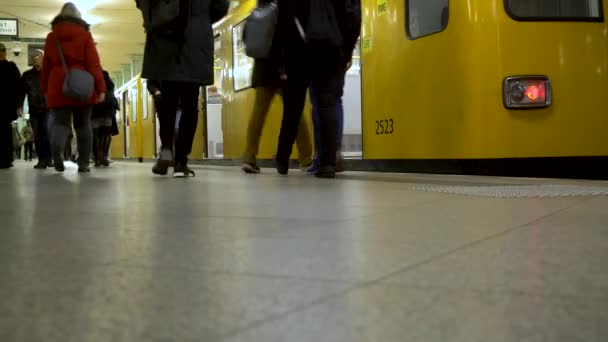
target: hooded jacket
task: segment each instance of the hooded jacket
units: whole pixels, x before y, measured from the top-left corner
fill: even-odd
[[[89,25],[81,19],[63,16],[57,16],[52,23],[52,31],[47,36],[45,46],[41,81],[42,89],[47,98],[47,104],[50,109],[58,108],[83,107],[95,104],[98,97],[101,93],[106,93],[106,88],[99,57],[93,38],[89,30]],[[63,51],[68,69],[75,68],[85,70],[92,74],[95,80],[95,90],[90,100],[85,102],[66,97],[63,93],[63,86],[65,74],[57,44],[58,40]]]

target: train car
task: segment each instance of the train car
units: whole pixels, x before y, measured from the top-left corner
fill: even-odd
[[[608,0],[362,0],[363,27],[359,46],[353,56],[353,66],[347,75],[345,94],[345,154],[355,159],[347,165],[352,169],[387,171],[608,179],[608,26],[605,20]],[[241,38],[244,22],[255,5],[255,0],[233,1],[229,15],[215,26],[216,85],[206,88],[203,95],[202,120],[205,124],[197,138],[197,157],[239,160],[244,149],[247,124],[253,104],[254,92],[250,87],[252,60],[245,55]],[[277,97],[267,121],[259,155],[260,159],[270,159],[275,152],[281,117],[281,102]]]

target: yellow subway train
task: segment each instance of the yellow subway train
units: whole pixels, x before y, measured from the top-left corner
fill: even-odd
[[[360,42],[353,56],[353,66],[347,74],[344,98],[345,134],[343,153],[349,158],[350,169],[365,170],[607,179],[608,174],[608,25],[605,20],[608,0],[362,0],[363,24]],[[215,26],[216,84],[201,91],[200,125],[191,159],[239,160],[244,149],[247,124],[254,98],[251,82],[252,60],[245,55],[241,37],[244,21],[255,6],[255,0],[234,1],[229,15]],[[112,157],[154,158],[158,140],[151,101],[143,92],[145,81],[137,78],[118,90],[123,107],[120,116],[121,136],[113,142]],[[270,160],[276,149],[282,106],[278,97],[267,120],[258,158]]]

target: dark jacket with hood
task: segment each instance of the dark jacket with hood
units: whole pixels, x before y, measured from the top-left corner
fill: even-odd
[[[46,38],[42,71],[42,90],[46,95],[49,109],[89,106],[95,104],[98,97],[101,93],[107,93],[99,57],[93,38],[89,30],[89,25],[81,19],[63,16],[57,16],[52,23],[52,30]],[[65,74],[56,41],[59,40],[68,68],[76,68],[85,70],[92,74],[95,80],[95,89],[94,93],[89,101],[84,102],[64,96],[63,89]]]
[[[5,123],[9,123],[16,119],[17,119],[17,108],[21,107],[22,102],[18,102],[20,98],[19,93],[20,71],[14,62],[4,60],[0,62],[0,124]]]
[[[214,60],[213,32],[212,24],[225,16],[229,8],[229,0],[190,0],[190,13],[188,22],[183,32],[171,34],[152,32],[147,32],[144,54],[142,77],[160,81],[173,81],[193,83],[204,85],[210,85],[214,83],[214,74],[213,70]],[[137,8],[145,8],[144,1],[150,0],[136,0]]]
[[[98,103],[93,107],[92,118],[110,118],[116,115],[116,111],[120,109],[119,103],[114,94],[115,86],[113,82],[110,77],[108,72],[104,70],[103,72],[104,81],[106,85],[106,96],[104,102]]]
[[[46,113],[48,110],[41,84],[41,70],[39,69],[33,68],[23,73],[21,79],[22,91],[20,99],[22,103],[27,97],[30,114]]]

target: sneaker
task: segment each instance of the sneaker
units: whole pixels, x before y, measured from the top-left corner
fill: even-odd
[[[184,164],[175,164],[173,176],[175,178],[182,178],[193,177],[195,176],[195,172],[186,165]]]
[[[154,166],[152,170],[153,173],[159,175],[167,175],[168,171],[168,169],[171,165],[173,159],[172,152],[171,150],[167,149],[162,149],[159,158]]]
[[[316,174],[319,170],[320,164],[319,166],[319,161],[316,157],[313,161],[312,165],[306,170],[307,174],[312,175]]]
[[[259,167],[254,163],[243,163],[241,167],[242,170],[247,174],[257,174],[261,173],[261,171]]]

